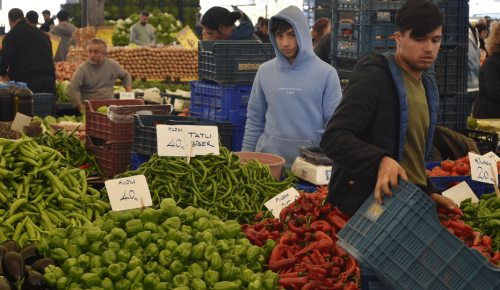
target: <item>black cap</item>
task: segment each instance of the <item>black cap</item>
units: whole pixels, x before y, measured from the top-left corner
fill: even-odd
[[[48,10],[44,10],[42,13],[42,15],[46,14],[50,16],[51,14],[52,13]]]
[[[38,19],[39,17],[38,13],[32,10],[33,11],[30,11],[26,13],[26,17],[31,23],[36,24],[38,23]]]
[[[58,12],[57,15],[58,20],[63,21],[64,21],[68,20],[70,15],[68,11],[64,10],[62,10]]]
[[[242,15],[239,11],[235,11],[231,12],[227,9],[222,7],[214,6],[205,12],[201,20],[202,25],[207,27],[212,30],[218,30],[219,25],[230,26],[235,24],[236,20],[241,19]]]

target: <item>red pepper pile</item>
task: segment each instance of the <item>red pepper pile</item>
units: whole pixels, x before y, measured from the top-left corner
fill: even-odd
[[[456,218],[446,222],[441,220],[441,224],[447,228],[451,232],[461,240],[469,247],[477,250],[488,259],[496,266],[500,260],[500,253],[498,252],[492,253],[492,240],[489,236],[485,235],[481,237],[481,232],[473,232],[473,229],[463,221]]]
[[[263,246],[267,239],[277,240],[278,244],[273,250],[269,257],[269,270],[279,273],[281,289],[294,290],[311,290],[315,289],[326,290],[344,289],[348,290],[359,289],[360,275],[358,263],[340,247],[336,243],[338,239],[335,234],[342,229],[351,217],[341,212],[335,207],[325,201],[328,191],[326,187],[319,187],[317,193],[302,193],[299,198],[281,211],[279,219],[268,219],[262,220],[263,214],[257,214],[255,225],[243,225],[243,231],[254,245]]]

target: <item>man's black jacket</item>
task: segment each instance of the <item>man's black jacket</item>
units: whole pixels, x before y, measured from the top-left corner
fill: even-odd
[[[18,82],[25,82],[40,77],[53,76],[55,81],[55,67],[53,57],[52,46],[48,35],[37,28],[29,25],[24,19],[15,25],[7,34],[4,38],[0,52],[0,76],[4,76],[8,74],[9,78]]]
[[[336,163],[329,186],[327,201],[336,206],[342,211],[350,215],[354,214],[375,189],[378,175],[378,166],[383,157],[388,156],[397,161],[399,152],[401,125],[401,110],[398,90],[392,74],[386,57],[377,53],[369,53],[359,60],[356,66],[355,71],[346,88],[342,99],[327,127],[320,143],[323,152]],[[427,186],[421,189],[427,194],[441,192],[427,177]]]

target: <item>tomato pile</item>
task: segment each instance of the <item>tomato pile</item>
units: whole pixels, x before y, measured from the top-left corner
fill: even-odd
[[[335,234],[342,229],[351,217],[343,213],[324,200],[329,192],[326,187],[318,187],[319,193],[301,193],[300,197],[281,211],[279,219],[264,219],[263,214],[257,214],[254,225],[242,225],[243,231],[251,242],[255,245],[262,247],[270,248],[277,243],[269,256],[268,262],[269,270],[279,273],[281,289],[294,290],[307,290],[318,289],[323,290],[342,289],[346,290],[359,289],[359,283],[360,275],[358,263],[337,244],[338,239]]]
[[[465,176],[470,175],[470,161],[468,155],[463,158],[461,158],[455,161],[449,160],[442,161],[441,166],[434,167],[432,171],[426,170],[428,176],[432,177],[441,176]]]

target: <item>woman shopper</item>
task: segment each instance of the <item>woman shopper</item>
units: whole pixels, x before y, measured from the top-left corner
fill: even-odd
[[[319,18],[315,23],[313,27],[311,32],[311,36],[313,41],[313,48],[315,48],[317,43],[318,43],[320,38],[325,34],[330,32],[331,29],[330,24],[331,23],[330,19],[323,17],[324,18]]]
[[[474,104],[473,113],[473,118],[484,119],[496,119],[500,118],[500,26],[498,25],[491,30],[490,35],[485,41],[486,46],[489,56],[484,62],[479,73],[479,94]]]

